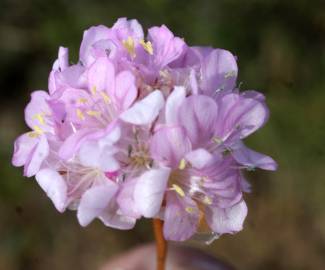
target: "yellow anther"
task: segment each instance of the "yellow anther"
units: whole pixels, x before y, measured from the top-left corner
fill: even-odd
[[[203,203],[209,205],[213,204],[212,203],[212,199],[208,196],[205,196],[203,200]]]
[[[39,135],[43,134],[43,130],[37,125],[34,125],[33,128],[35,133]]]
[[[105,92],[101,91],[100,93],[103,99],[106,104],[109,104],[111,100],[110,99],[110,98]]]
[[[134,40],[130,35],[127,39],[122,41],[122,43],[125,48],[131,56],[132,57],[134,58],[136,56],[135,51],[135,44]]]
[[[182,197],[186,196],[185,195],[185,192],[183,190],[179,185],[175,184],[172,185],[172,190],[173,190],[177,193]]]
[[[85,98],[79,98],[78,101],[79,103],[83,104],[87,103],[88,100]]]
[[[34,118],[38,120],[41,125],[45,125],[45,121],[43,116],[46,114],[43,113],[38,113],[34,115]]]
[[[97,90],[96,86],[93,86],[90,91],[91,91],[92,95],[96,95],[97,91]]]
[[[28,136],[32,138],[35,138],[39,136],[41,134],[36,133],[38,132],[32,131],[28,133]]]
[[[177,167],[181,170],[184,170],[186,167],[187,163],[185,159],[184,158],[182,159],[181,160],[179,164],[179,167]]]
[[[191,214],[196,210],[192,207],[187,207],[185,208],[186,212],[189,212],[187,213]]]
[[[101,112],[92,110],[88,110],[86,113],[90,116],[92,116],[97,117],[101,115]]]
[[[152,43],[149,41],[145,42],[142,38],[140,41],[140,43],[144,49],[146,51],[151,55],[153,55],[153,50]]]
[[[85,117],[83,113],[80,109],[77,109],[76,112],[77,116],[80,120],[84,120]]]

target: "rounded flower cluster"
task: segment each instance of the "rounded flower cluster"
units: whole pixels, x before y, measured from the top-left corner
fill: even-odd
[[[85,31],[80,49],[78,64],[69,64],[68,49],[61,47],[49,77],[48,91],[36,91],[32,93],[30,102],[25,109],[25,120],[31,130],[17,138],[12,162],[16,166],[24,166],[24,175],[28,177],[35,176],[37,182],[52,201],[58,211],[63,212],[67,209],[76,210],[79,223],[84,227],[97,217],[107,226],[120,229],[131,229],[140,217],[164,219],[164,235],[167,240],[184,241],[199,233],[206,233],[218,236],[225,233],[234,233],[241,230],[247,213],[247,207],[243,199],[243,193],[249,191],[249,185],[243,175],[243,171],[258,168],[275,171],[277,165],[271,158],[247,148],[241,141],[265,124],[268,118],[268,112],[263,95],[255,91],[240,92],[236,84],[238,70],[236,59],[229,51],[207,47],[189,47],[182,38],[177,37],[165,26],[149,28],[146,38],[138,21],[121,18],[110,28],[103,26],[92,27]]]

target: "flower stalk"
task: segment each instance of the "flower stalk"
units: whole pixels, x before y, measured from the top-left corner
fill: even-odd
[[[153,226],[156,243],[156,259],[157,265],[156,269],[159,270],[165,270],[166,261],[167,253],[167,242],[164,237],[163,232],[163,221],[159,219],[153,219]]]

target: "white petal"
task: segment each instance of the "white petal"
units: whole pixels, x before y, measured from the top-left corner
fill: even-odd
[[[36,180],[42,189],[46,192],[47,196],[51,199],[56,208],[59,212],[63,212],[65,210],[67,201],[67,187],[65,182],[62,176],[56,171],[49,169],[42,169],[35,176]]]
[[[164,196],[170,172],[170,169],[166,168],[161,169],[153,169],[144,173],[145,174],[141,175],[135,187],[134,196],[135,203],[141,214],[145,217],[150,218],[155,216],[159,212]]]
[[[123,113],[121,114],[120,118],[125,122],[137,125],[143,125],[150,124],[158,115],[160,111],[164,105],[164,98],[162,94],[159,90],[156,90],[147,96],[142,100],[136,103],[129,109]]]

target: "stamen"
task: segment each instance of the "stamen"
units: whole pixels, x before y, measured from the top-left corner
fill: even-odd
[[[185,197],[185,193],[182,188],[178,185],[176,184],[172,184],[172,186],[171,190],[173,190],[177,193],[182,197]]]
[[[196,210],[192,207],[187,207],[185,208],[186,212],[189,212],[187,213],[191,214]]]
[[[184,158],[182,159],[181,160],[179,164],[179,168],[180,170],[184,170],[186,167],[187,163],[185,159]]]
[[[35,125],[36,126],[33,126],[34,131],[38,134],[40,135],[44,132],[43,131],[39,126]]]
[[[101,115],[101,112],[93,110],[89,110],[86,112],[89,116],[98,117]]]
[[[89,101],[85,98],[79,98],[77,101],[82,104],[88,103],[86,102]]]
[[[108,104],[111,102],[110,98],[105,92],[101,91],[100,93],[105,103]]]
[[[151,55],[153,55],[153,50],[152,43],[149,41],[145,42],[142,38],[140,41],[140,43],[144,49],[146,51]]]
[[[212,199],[208,196],[205,196],[203,200],[203,203],[209,205],[213,204],[212,203]]]
[[[92,95],[96,95],[97,91],[97,90],[96,86],[93,86],[90,91],[91,91]]]
[[[133,59],[136,56],[135,51],[135,43],[132,37],[130,35],[126,40],[122,41],[122,43],[125,48],[128,52]]]
[[[41,125],[45,125],[45,121],[43,116],[46,114],[43,113],[38,113],[34,115],[34,118],[38,120]]]
[[[79,109],[77,109],[76,112],[77,116],[80,120],[84,120],[85,117],[84,116],[83,112]]]
[[[38,136],[43,134],[44,132],[38,125],[34,125],[33,128],[35,130],[30,132],[29,131],[28,136],[32,138],[37,138]]]

